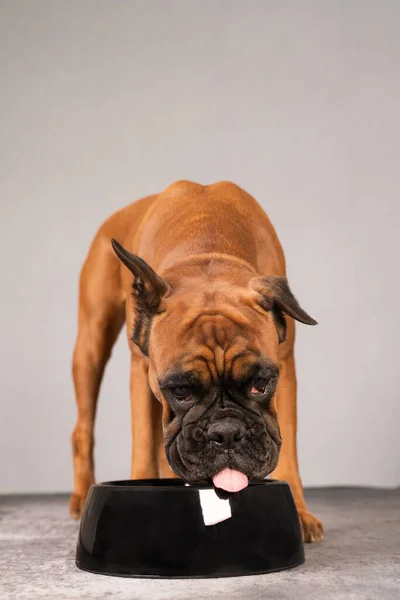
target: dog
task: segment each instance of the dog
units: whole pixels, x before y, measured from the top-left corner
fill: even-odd
[[[132,446],[131,479],[180,477],[188,482],[209,481],[224,498],[243,489],[250,479],[260,480],[268,476],[287,481],[290,485],[299,515],[305,541],[320,541],[323,536],[323,524],[306,508],[298,466],[296,440],[296,379],[294,353],[295,320],[312,326],[317,323],[300,306],[291,291],[285,275],[285,257],[277,236],[265,212],[252,196],[230,181],[204,186],[188,181],[178,181],[159,194],[144,198],[113,214],[100,228],[91,246],[80,276],[78,334],[73,356],[73,374],[77,405],[77,421],[72,433],[74,489],[70,502],[70,515],[79,519],[90,484],[94,483],[93,434],[97,398],[104,370],[121,327],[126,324],[131,355],[130,376]]]

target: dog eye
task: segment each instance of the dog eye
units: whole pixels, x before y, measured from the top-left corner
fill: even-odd
[[[187,401],[192,399],[192,395],[190,390],[188,388],[182,387],[172,387],[170,389],[173,395],[175,396],[177,400],[182,401]]]

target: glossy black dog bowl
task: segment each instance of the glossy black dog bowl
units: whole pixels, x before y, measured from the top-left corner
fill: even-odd
[[[206,483],[187,487],[182,480],[174,479],[119,481],[93,485],[90,489],[81,520],[76,556],[76,566],[87,571],[115,576],[138,577],[163,577],[176,578],[240,576],[266,573],[298,566],[304,562],[304,551],[299,519],[288,483],[272,480],[250,483],[248,487],[229,498],[232,517],[213,525],[205,525],[200,498],[200,490],[214,489]]]

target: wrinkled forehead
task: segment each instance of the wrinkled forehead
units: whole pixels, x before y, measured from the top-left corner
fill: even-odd
[[[207,387],[213,382],[230,381],[242,381],[248,377],[254,376],[258,371],[267,370],[277,364],[277,348],[275,327],[270,332],[265,318],[259,323],[255,314],[252,320],[246,313],[224,307],[224,312],[210,311],[195,315],[187,314],[178,322],[168,318],[159,323],[151,347],[151,359],[159,380],[164,380],[173,374],[178,379],[182,375],[181,385],[189,385],[191,377]]]

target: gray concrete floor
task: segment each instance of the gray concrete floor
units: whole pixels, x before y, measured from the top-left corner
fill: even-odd
[[[400,490],[381,490],[365,488],[309,489],[306,494],[310,508],[323,520],[325,527],[325,538],[323,542],[306,546],[306,563],[297,569],[266,575],[240,578],[197,580],[155,580],[115,578],[81,572],[74,566],[74,554],[79,524],[68,518],[68,496],[0,496],[0,600],[71,599],[121,599],[132,600],[147,598],[154,600],[224,599],[305,599],[309,600],[400,599]]]

